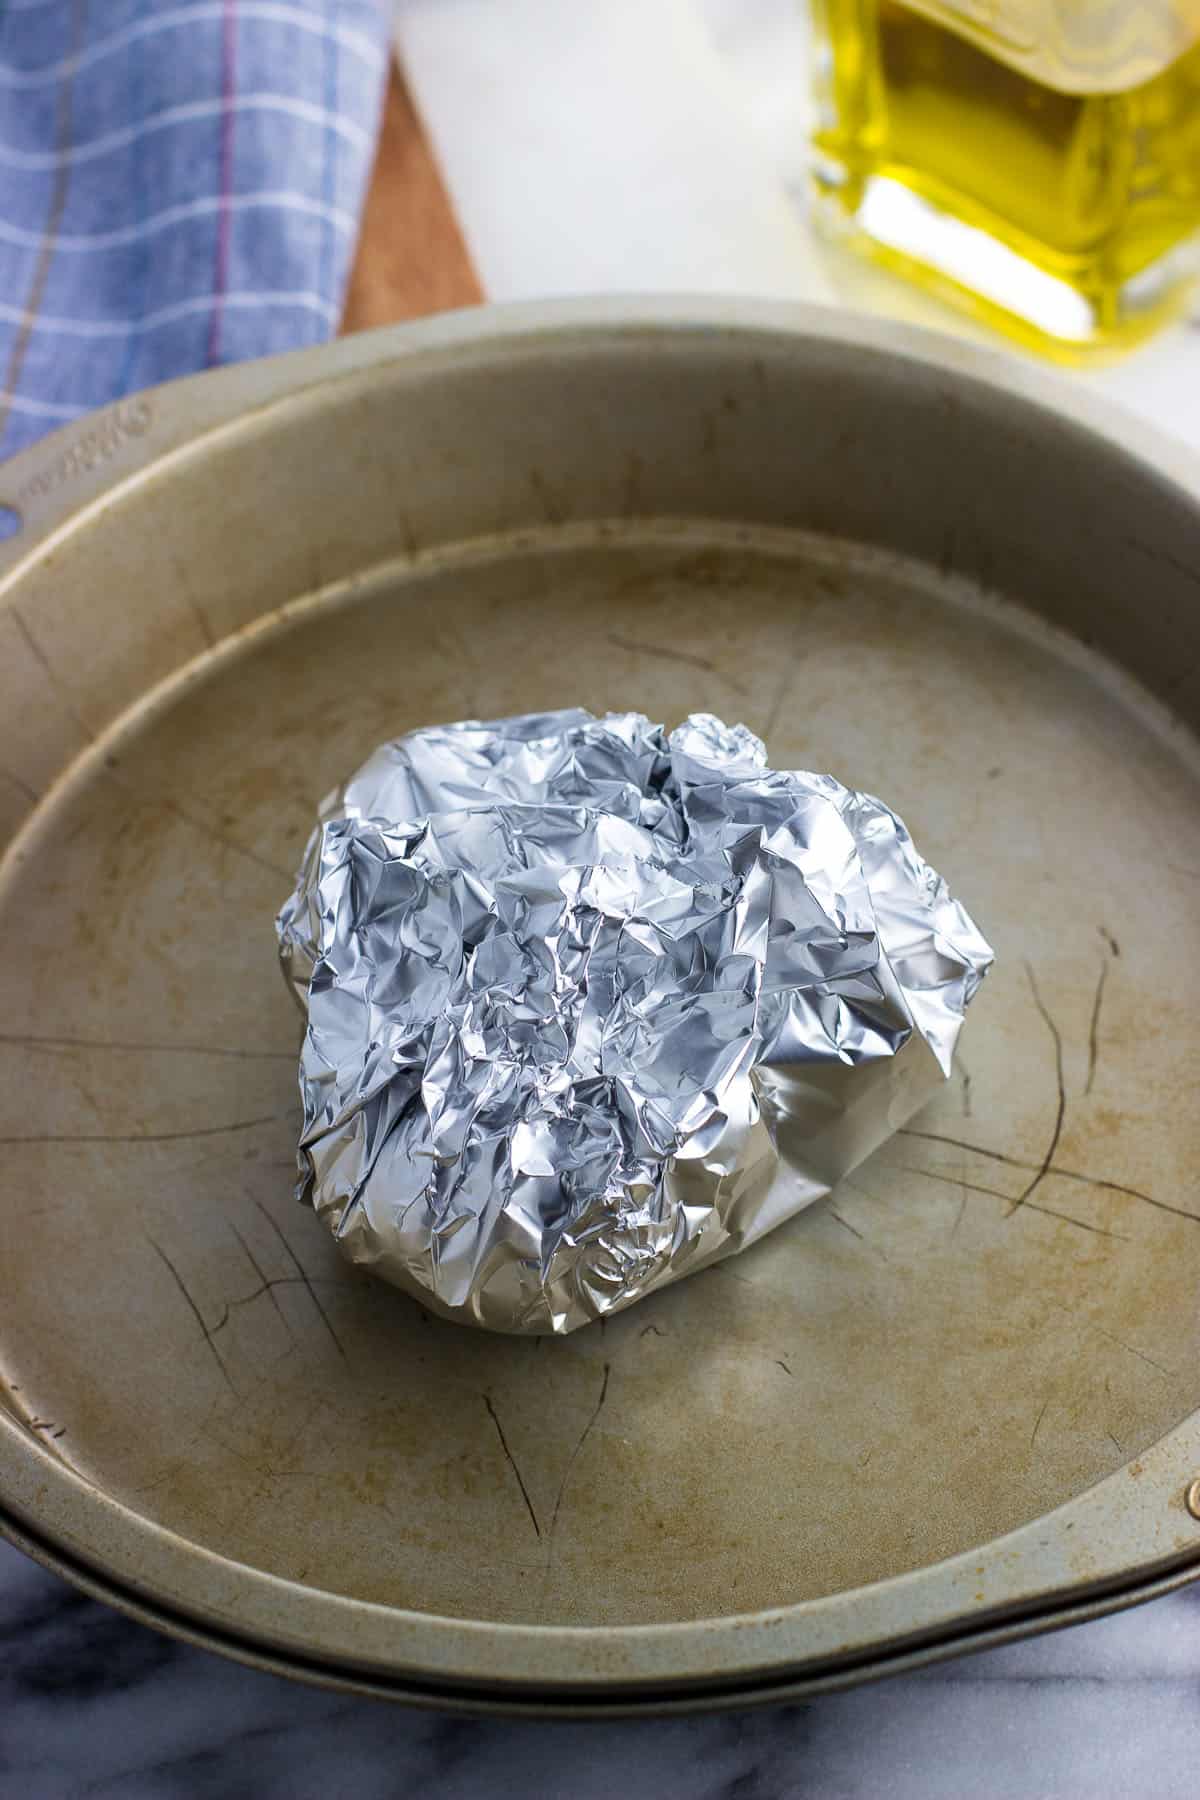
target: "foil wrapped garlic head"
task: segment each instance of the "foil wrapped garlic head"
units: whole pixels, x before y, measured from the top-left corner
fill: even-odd
[[[293,894],[276,920],[283,968],[308,1019],[301,1054],[301,1188],[345,1252],[449,1318],[510,1333],[566,1333],[745,1246],[824,1195],[924,1103],[947,1075],[966,1007],[993,959],[988,944],[887,806],[824,775],[768,770],[764,745],[745,728],[697,714],[669,735],[640,715],[570,711],[422,730],[382,747],[323,806]]]

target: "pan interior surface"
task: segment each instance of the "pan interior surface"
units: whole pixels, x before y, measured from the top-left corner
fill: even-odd
[[[221,1556],[335,1594],[470,1620],[607,1625],[696,1619],[784,1606],[922,1567],[1032,1520],[1136,1456],[1200,1404],[1200,1115],[1200,771],[1191,741],[1110,663],[934,565],[784,529],[641,523],[556,528],[393,563],[213,652],[125,716],[44,800],[4,863],[0,918],[8,947],[0,1109],[7,1200],[0,1212],[0,1367],[6,1404],[67,1464],[132,1511]],[[298,1019],[276,968],[272,924],[322,794],[381,740],[425,723],[570,705],[639,709],[671,725],[692,709],[744,720],[766,738],[773,766],[826,769],[892,803],[996,946],[998,962],[969,1016],[958,1073],[935,1104],[820,1205],[749,1252],[563,1341],[511,1340],[450,1326],[343,1263],[319,1223],[293,1201]]]

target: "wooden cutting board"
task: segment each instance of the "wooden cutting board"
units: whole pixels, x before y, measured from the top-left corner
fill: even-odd
[[[431,145],[402,74],[393,61],[384,108],[379,144],[343,315],[342,331],[346,333],[480,302],[484,297]]]

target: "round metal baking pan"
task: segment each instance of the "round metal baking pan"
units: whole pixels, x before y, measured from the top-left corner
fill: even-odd
[[[310,1678],[442,1703],[579,1712],[724,1703],[810,1691],[1117,1605],[1200,1573],[1200,1527],[1185,1499],[1200,1466],[1200,1123],[1192,1099],[1200,1066],[1200,479],[1182,452],[1009,362],[905,330],[777,306],[635,302],[478,311],[174,384],[61,433],[0,471],[0,497],[23,521],[0,557],[0,912],[6,939],[0,1043],[0,1527],[95,1593],[216,1648]],[[573,704],[740,717],[767,738],[775,766],[818,766],[889,798],[999,950],[945,1094],[834,1195],[750,1252],[559,1343],[499,1339],[444,1324],[340,1261],[316,1220],[291,1202],[297,1020],[274,965],[272,923],[320,795],[380,739],[423,722]]]

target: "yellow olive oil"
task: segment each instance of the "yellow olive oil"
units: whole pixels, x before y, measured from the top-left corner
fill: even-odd
[[[1123,88],[1122,75],[1154,68],[1144,54],[1059,57],[1028,27],[1005,38],[971,34],[946,6],[921,10],[887,0],[817,0],[818,117],[813,173],[823,216],[868,251],[1031,345],[1067,360],[1132,343],[1178,309],[1196,272],[1200,208],[1200,44],[1176,33],[1167,65]]]

